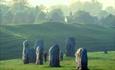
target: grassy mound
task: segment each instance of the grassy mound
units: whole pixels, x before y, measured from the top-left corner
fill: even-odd
[[[56,23],[46,22],[48,23],[41,24],[37,24],[19,25],[1,25],[0,28],[0,60],[3,59],[8,59],[17,58],[21,57],[22,47],[22,43],[25,39],[30,40],[31,40],[32,44],[32,47],[34,47],[34,42],[38,39],[43,39],[45,43],[45,49],[48,50],[51,45],[56,42],[59,43],[60,47],[64,52],[65,50],[65,41],[67,38],[72,36],[76,38],[76,48],[83,47],[87,48],[88,50],[93,51],[104,50],[106,47],[109,50],[115,50],[115,28],[106,27],[94,24],[68,24]]]

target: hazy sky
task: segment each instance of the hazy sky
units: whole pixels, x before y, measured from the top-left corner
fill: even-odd
[[[53,5],[61,5],[59,4],[64,5],[65,5],[69,6],[72,2],[77,1],[79,0],[29,0],[28,0],[31,5],[34,6],[42,4],[49,7]],[[111,6],[113,6],[115,9],[115,0],[96,0],[98,1],[102,3],[103,3],[104,7]],[[81,1],[83,2],[88,1],[92,1],[90,0],[80,0]],[[10,0],[5,0],[8,1],[12,1]]]
[[[78,0],[29,0],[33,6],[34,5],[43,4],[47,6],[55,5],[60,4],[69,5],[73,2]],[[102,3],[103,3],[104,6],[111,6],[115,7],[115,0],[97,0]],[[92,1],[90,0],[79,0],[83,2],[88,1]]]

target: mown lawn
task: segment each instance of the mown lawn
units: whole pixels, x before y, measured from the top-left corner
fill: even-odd
[[[74,58],[64,57],[64,61],[61,61],[61,67],[54,68],[53,66],[53,68],[48,66],[48,62],[46,63],[43,64],[45,65],[37,65],[33,63],[31,64],[23,64],[21,59],[4,60],[1,60],[0,63],[0,70],[75,70],[76,64],[74,61],[75,60]],[[107,54],[102,53],[104,52],[89,52],[88,55],[88,62],[89,62],[88,66],[90,70],[115,70],[115,51],[112,51]]]

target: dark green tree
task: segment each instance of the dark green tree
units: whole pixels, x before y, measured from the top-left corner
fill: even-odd
[[[115,27],[115,16],[111,14],[106,17],[101,19],[102,24],[105,25]]]
[[[64,16],[63,12],[59,9],[53,9],[49,14],[49,21],[54,22],[60,22],[64,23]]]
[[[98,21],[97,17],[91,16],[90,13],[83,11],[79,11],[75,13],[74,14],[73,19],[73,23],[79,23],[92,24],[98,23]]]

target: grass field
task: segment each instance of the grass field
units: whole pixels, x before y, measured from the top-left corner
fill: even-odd
[[[46,22],[48,23],[41,24],[37,24],[19,25],[1,25],[0,28],[0,70],[75,70],[76,65],[75,60],[75,58],[72,58],[64,57],[64,61],[61,61],[61,67],[59,68],[52,68],[48,66],[48,62],[43,65],[28,64],[24,65],[21,59],[18,58],[21,58],[22,50],[22,42],[27,39],[31,41],[31,47],[34,47],[35,41],[38,39],[43,39],[44,41],[45,46],[44,47],[46,52],[55,42],[58,43],[60,46],[61,50],[65,51],[65,41],[68,37],[72,37],[71,36],[76,38],[76,49],[80,47],[84,47],[89,51],[103,51],[104,49],[111,50],[115,50],[115,28],[107,27],[94,24],[70,24],[54,23]],[[107,54],[105,54],[102,52],[90,52],[88,53],[88,57],[89,65],[88,66],[90,70],[115,70],[115,51],[112,51]]]
[[[21,59],[17,59],[5,60],[0,61],[0,70],[75,70],[76,64],[74,60],[75,60],[74,58],[64,57],[64,61],[61,61],[61,67],[56,67],[58,68],[53,67],[53,68],[48,66],[48,62],[46,63],[43,64],[45,65],[37,65],[33,63],[31,64],[23,64],[22,60]],[[115,70],[115,51],[109,51],[108,54],[104,54],[104,52],[89,52],[88,55],[88,62],[89,62],[88,66],[90,70]]]

